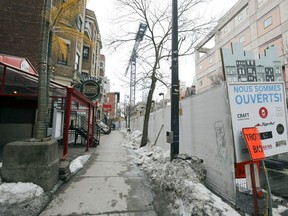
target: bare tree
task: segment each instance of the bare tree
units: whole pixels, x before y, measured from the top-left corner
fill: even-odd
[[[120,103],[118,107],[118,108],[117,112],[119,116],[118,117],[120,120],[123,119],[125,120],[126,126],[127,128],[128,115],[129,117],[128,105],[125,103]]]
[[[220,70],[221,71],[219,71],[216,73],[210,76],[209,78],[213,86],[217,86],[222,84],[224,81],[224,76],[222,71],[222,67]]]
[[[114,30],[118,34],[114,36],[114,40],[109,44],[116,50],[125,44],[134,42],[136,36],[134,31],[139,23],[143,23],[147,25],[146,34],[138,49],[137,70],[137,74],[138,80],[149,79],[150,86],[147,100],[142,137],[140,148],[144,146],[148,143],[148,127],[153,95],[157,85],[161,83],[169,86],[170,68],[171,57],[172,21],[172,9],[171,2],[167,0],[160,1],[146,0],[117,0],[117,11],[118,15],[115,21],[117,26],[121,27],[121,33]],[[195,45],[207,32],[211,30],[212,25],[211,20],[207,21],[202,17],[203,11],[200,6],[206,0],[179,0],[178,5],[178,40],[179,57],[193,54]]]

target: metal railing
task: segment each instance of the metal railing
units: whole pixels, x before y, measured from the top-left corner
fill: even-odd
[[[87,135],[88,127],[89,126],[90,130],[92,127],[93,129],[91,121],[88,125],[88,120],[86,116],[87,115],[82,115],[74,111],[75,112],[71,112],[71,123],[70,128],[71,130],[75,130],[75,144],[79,135],[83,137],[85,139],[87,139]],[[94,143],[95,146],[99,144],[100,142],[100,131],[99,127],[95,123],[93,134],[93,136],[88,139],[90,139],[89,141],[90,143]]]

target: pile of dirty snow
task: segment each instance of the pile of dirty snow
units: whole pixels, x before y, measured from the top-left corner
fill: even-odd
[[[35,216],[39,215],[39,213],[45,206],[49,200],[49,196],[45,193],[41,187],[32,183],[27,183],[20,182],[16,183],[0,183],[0,215],[8,215]]]
[[[159,213],[167,215],[226,215],[228,216],[239,215],[239,213],[204,186],[203,182],[205,179],[206,171],[202,160],[191,155],[181,154],[171,162],[170,159],[170,152],[164,150],[156,146],[149,144],[139,149],[141,138],[141,131],[134,131],[130,134],[126,133],[125,141],[122,145],[126,147],[134,149],[137,155],[134,162],[146,173],[157,196],[165,199],[165,204],[168,204],[168,209]]]
[[[91,155],[89,154],[85,154],[87,155],[80,156],[75,159],[70,163],[69,168],[72,175],[76,174],[79,170],[83,168],[83,165],[87,162]]]

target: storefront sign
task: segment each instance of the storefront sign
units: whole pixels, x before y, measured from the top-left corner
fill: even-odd
[[[80,88],[80,92],[85,95],[88,99],[93,100],[97,98],[99,96],[100,92],[100,88],[99,84],[95,80],[89,79],[85,81],[81,84]]]
[[[112,111],[112,104],[103,104],[103,109],[102,107],[103,111],[104,112],[108,112]]]

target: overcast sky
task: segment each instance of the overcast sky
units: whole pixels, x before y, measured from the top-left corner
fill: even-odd
[[[115,11],[113,11],[114,0],[107,0],[103,1],[97,0],[89,0],[87,7],[95,12],[99,26],[102,39],[104,42],[112,29],[113,31],[113,24],[111,20]],[[116,52],[112,53],[107,50],[104,43],[103,50],[102,48],[101,53],[105,55],[106,59],[106,66],[105,71],[107,76],[111,82],[111,92],[116,91],[121,91],[121,102],[123,99],[125,94],[129,95],[129,87],[119,81],[119,67],[117,67],[117,63],[121,54],[120,52]],[[225,0],[227,1],[219,0],[210,0],[210,2],[207,6],[206,12],[207,16],[219,16],[224,14],[239,0]],[[191,86],[194,76],[194,57],[189,57],[185,59],[182,59],[179,63],[179,78],[181,81],[185,81],[188,86]],[[129,58],[131,56],[127,56],[127,65]],[[123,68],[123,72],[124,72],[126,68]],[[137,95],[136,98],[137,101]]]

